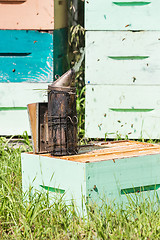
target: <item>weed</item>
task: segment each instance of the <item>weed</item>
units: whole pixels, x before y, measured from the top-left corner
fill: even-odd
[[[67,206],[62,197],[58,198],[57,197],[50,203],[48,194],[36,192],[31,194],[30,190],[25,193],[22,192],[21,165],[21,152],[28,149],[28,139],[23,146],[21,146],[14,148],[8,144],[8,140],[4,138],[0,138],[0,239],[12,239],[16,240],[23,239],[103,239],[160,239],[160,212],[159,203],[155,204],[151,199],[148,201],[137,201],[132,198],[128,198],[128,203],[125,207],[120,205],[118,206],[113,203],[106,203],[105,197],[101,206],[87,204],[87,214],[78,214],[74,202]],[[28,201],[25,200],[27,197]]]
[[[76,103],[77,107],[78,123],[78,134],[80,141],[81,142],[83,138],[85,133],[84,127],[85,121],[84,123],[85,115],[85,87],[84,87],[80,90],[81,89],[77,89],[77,99]]]

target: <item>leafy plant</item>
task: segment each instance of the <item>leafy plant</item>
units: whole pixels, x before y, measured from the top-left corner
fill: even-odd
[[[84,127],[85,123],[85,120],[84,122],[85,116],[85,86],[81,89],[77,88],[77,107],[78,123],[78,135],[81,143],[85,134],[85,129],[84,131],[85,125]]]
[[[77,104],[78,124],[78,134],[80,141],[84,138],[85,131],[84,131],[85,111],[85,92],[84,71],[84,59],[81,59],[82,57],[85,45],[85,31],[83,25],[83,18],[84,6],[84,2],[82,1],[78,1],[78,16],[76,10],[74,10],[74,6],[72,0],[70,3],[70,7],[72,14],[72,19],[70,27],[69,38],[69,51],[70,67],[74,67],[80,60],[80,65],[76,71],[76,78],[77,98]],[[76,20],[78,22],[75,22],[75,16],[75,14],[77,19]]]

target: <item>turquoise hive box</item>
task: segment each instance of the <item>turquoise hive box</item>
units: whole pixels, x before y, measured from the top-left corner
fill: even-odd
[[[82,195],[85,202],[93,203],[94,202],[100,204],[101,200],[108,202],[117,202],[115,203],[127,202],[128,196],[132,198],[138,194],[138,196],[142,195],[147,199],[156,195],[156,199],[160,197],[160,146],[153,144],[128,141],[121,141],[119,142],[107,142],[100,145],[87,147],[82,147],[79,154],[74,156],[55,157],[48,154],[44,154],[22,153],[21,157],[22,171],[22,184],[23,192],[26,192],[32,186],[32,193],[36,191],[43,191],[48,192],[50,197],[57,195],[63,196],[68,205],[73,198],[80,210],[82,206]]]

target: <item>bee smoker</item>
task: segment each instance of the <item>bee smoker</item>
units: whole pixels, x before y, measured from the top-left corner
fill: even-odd
[[[76,104],[76,88],[74,87],[75,81],[75,70],[71,69],[55,81],[55,82],[48,86],[48,127],[49,147],[51,155],[59,155],[57,156],[77,154],[77,125],[78,119],[77,121]]]

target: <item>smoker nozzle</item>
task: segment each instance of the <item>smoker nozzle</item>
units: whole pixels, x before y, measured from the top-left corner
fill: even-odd
[[[73,69],[71,69],[69,70],[60,77],[54,82],[50,85],[48,86],[53,87],[74,87],[75,83],[75,70]]]

